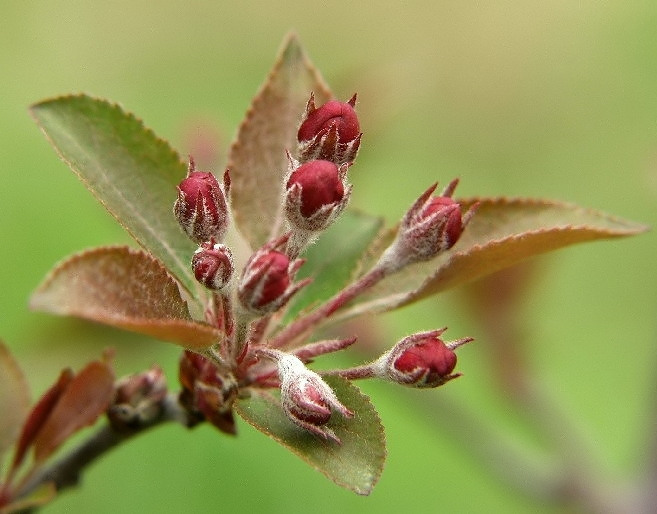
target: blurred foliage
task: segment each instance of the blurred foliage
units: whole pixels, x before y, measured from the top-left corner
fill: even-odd
[[[461,177],[460,195],[510,195],[558,198],[657,226],[657,97],[654,93],[657,76],[657,5],[653,2],[536,1],[466,2],[440,1],[308,4],[180,2],[37,0],[26,2],[4,1],[0,23],[0,157],[5,166],[1,194],[0,334],[29,373],[33,390],[40,393],[65,364],[77,367],[98,355],[98,346],[115,345],[119,375],[160,363],[174,383],[178,349],[116,331],[28,312],[26,304],[29,294],[57,260],[88,246],[130,242],[128,237],[57,158],[27,114],[28,105],[43,98],[81,91],[118,101],[185,154],[195,138],[215,133],[219,147],[209,154],[222,157],[284,34],[293,28],[335,92],[345,99],[357,90],[364,137],[359,161],[352,171],[354,205],[394,221],[429,183]],[[86,474],[83,487],[60,498],[44,512],[203,512],[213,508],[242,513],[266,507],[268,511],[393,512],[401,509],[479,512],[562,512],[558,506],[539,506],[493,478],[486,468],[497,464],[477,461],[440,426],[440,413],[418,410],[387,384],[364,383],[386,425],[390,454],[382,479],[369,499],[341,490],[244,423],[236,440],[205,426],[188,435],[179,427],[167,426],[110,454]],[[527,352],[533,376],[577,422],[616,477],[626,477],[640,469],[654,396],[657,283],[654,236],[650,234],[628,240],[593,244],[565,250],[542,262],[542,276],[521,310],[530,334]],[[490,385],[497,381],[485,351],[486,335],[451,293],[383,318],[386,346],[411,331],[449,325],[450,337],[473,336],[478,340],[459,351],[459,370],[466,375],[442,389],[407,393],[438,395],[448,402],[467,405],[509,439],[525,436],[511,407]]]

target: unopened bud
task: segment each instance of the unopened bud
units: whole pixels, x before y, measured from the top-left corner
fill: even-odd
[[[346,207],[352,187],[346,183],[346,175],[349,164],[337,166],[332,162],[325,160],[312,160],[300,166],[292,171],[286,185],[286,196],[285,205],[287,217],[293,227],[313,231],[319,231],[328,227]]]
[[[186,350],[181,357],[179,369],[179,379],[182,386],[180,401],[189,411],[200,419],[206,419],[221,431],[235,435],[236,431],[232,410],[232,406],[237,396],[237,383],[232,375],[221,372],[213,362],[206,358],[190,351]]]
[[[459,203],[450,198],[459,180],[454,179],[440,196],[431,196],[438,184],[433,185],[423,193],[404,216],[399,226],[396,239],[380,259],[390,271],[395,271],[411,263],[432,259],[440,253],[452,247],[458,240],[467,224],[474,214],[477,205],[472,206],[466,213],[462,215]]]
[[[185,179],[178,185],[178,197],[174,204],[174,213],[178,221],[185,232],[190,238],[199,244],[213,239],[217,241],[222,239],[228,227],[229,217],[226,197],[230,188],[230,181],[228,171],[224,174],[223,190],[215,176],[209,172],[196,171],[193,159],[190,157],[188,173]]]
[[[226,286],[230,280],[232,276],[234,268],[232,254],[229,248],[222,244],[209,242],[205,242],[196,250],[192,258],[192,268],[195,276],[198,281],[211,290],[219,290]]]
[[[114,400],[108,411],[108,415],[114,427],[122,429],[139,427],[156,419],[161,414],[161,404],[167,393],[166,381],[162,369],[158,366],[153,366],[152,368],[144,372],[128,376],[121,379],[116,383]]]
[[[288,241],[288,235],[265,245],[252,256],[245,266],[238,288],[238,298],[243,306],[248,310],[257,314],[266,314],[274,312],[286,304],[290,297],[309,282],[309,280],[293,283],[293,276],[304,261],[298,260],[290,260],[287,255],[278,250]]]
[[[419,388],[431,388],[439,386],[461,375],[460,373],[452,374],[457,362],[457,358],[454,349],[472,340],[472,338],[465,338],[445,343],[439,337],[446,329],[432,331],[414,334],[403,339],[374,363],[375,372],[378,376],[401,384]]]
[[[347,102],[332,100],[317,108],[312,93],[306,107],[306,112],[297,134],[299,145],[299,154],[301,162],[318,159],[324,159],[339,164],[353,162],[356,157],[360,143],[361,135],[358,117],[354,109],[356,101],[356,94]]]
[[[263,349],[259,352],[277,361],[279,378],[281,383],[281,402],[283,410],[289,419],[298,426],[326,439],[330,439],[340,444],[340,440],[331,429],[325,426],[329,422],[333,410],[348,418],[353,417],[353,413],[341,403],[329,385],[316,373],[310,370],[295,356],[271,349]]]

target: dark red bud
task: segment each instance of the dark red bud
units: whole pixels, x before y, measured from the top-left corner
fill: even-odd
[[[219,290],[226,286],[231,279],[234,268],[232,254],[228,247],[222,244],[213,244],[210,242],[205,242],[197,249],[192,258],[192,268],[195,276],[198,281],[211,290]]]
[[[348,142],[357,138],[360,134],[360,127],[358,117],[351,102],[340,102],[336,100],[332,100],[317,108],[308,112],[298,131],[298,141],[308,141],[319,135],[320,136],[329,132],[332,127],[336,127],[340,142]],[[355,105],[355,97],[352,99]]]
[[[297,184],[301,189],[301,203],[300,210],[303,216],[310,217],[323,207],[332,205],[341,201],[344,196],[344,188],[338,168],[333,162],[322,160],[314,160],[303,164],[292,173],[287,183],[287,189]]]
[[[236,429],[232,412],[232,406],[237,396],[237,384],[233,376],[229,374],[221,373],[217,366],[210,360],[193,352],[186,350],[181,357],[179,369],[179,379],[183,388],[180,397],[181,404],[199,420],[205,419],[223,432],[235,435]]]
[[[424,341],[420,341],[415,345],[403,352],[401,356],[396,359],[393,364],[396,369],[403,373],[412,373],[421,370],[424,382],[428,384],[433,384],[439,382],[451,373],[454,369],[457,362],[457,358],[455,352],[447,347],[443,341],[436,337],[427,337]]]
[[[174,213],[182,228],[191,239],[199,243],[213,239],[218,240],[222,239],[228,226],[228,211],[226,197],[215,176],[209,172],[195,171],[194,162],[190,159],[189,171],[186,177],[178,186],[178,197],[174,205]],[[227,172],[224,177],[224,187],[228,189],[230,181]]]
[[[257,258],[249,264],[247,270],[252,273],[251,279],[243,282],[240,287],[240,300],[247,306],[253,309],[258,310],[270,304],[275,304],[285,293],[292,282],[288,270],[291,261],[285,254],[274,250],[270,250]]]
[[[315,107],[314,97],[311,93],[306,109],[306,113],[297,133],[299,161],[304,162],[316,159],[325,159],[339,164],[349,163],[355,160],[359,148],[361,136],[359,120],[354,108],[356,101],[356,94],[348,102],[330,101],[318,108]]]
[[[421,388],[437,387],[459,376],[459,373],[452,374],[457,362],[457,358],[454,349],[471,341],[473,338],[464,338],[446,343],[439,337],[445,329],[413,334],[401,340],[388,352],[377,361],[372,369],[375,375],[385,378],[404,385]]]

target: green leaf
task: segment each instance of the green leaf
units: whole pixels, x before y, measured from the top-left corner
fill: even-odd
[[[189,263],[196,246],[184,235],[172,213],[172,207],[177,195],[176,186],[186,174],[186,168],[175,151],[131,114],[126,113],[118,105],[83,95],[46,100],[31,107],[31,113],[63,161],[75,172],[85,185],[131,235],[141,245],[164,263],[167,267],[189,291],[194,291],[198,286],[191,273]]]
[[[337,414],[332,415],[329,426],[341,440],[342,444],[324,440],[294,425],[283,412],[278,398],[266,392],[254,390],[250,398],[240,400],[236,407],[238,414],[250,424],[268,436],[280,443],[337,484],[362,495],[368,495],[381,475],[386,455],[385,438],[379,416],[370,401],[356,386],[345,380],[338,377],[326,377],[326,381],[333,389],[342,403],[355,413],[355,418],[346,419]]]
[[[296,147],[296,133],[307,102],[312,90],[319,105],[331,98],[330,90],[305,54],[296,36],[291,34],[284,42],[282,48],[271,72],[254,99],[231,147],[228,166],[231,174],[232,188],[232,205],[235,221],[240,231],[254,250],[282,230],[282,195],[288,164],[286,149],[294,154]]]
[[[8,347],[0,341],[0,465],[4,453],[13,445],[18,436],[22,424],[27,416],[30,403],[29,390],[23,372],[9,351]]]
[[[514,265],[528,258],[574,244],[601,239],[618,238],[637,234],[647,230],[645,226],[597,211],[559,202],[535,199],[477,198],[460,201],[465,209],[479,201],[479,208],[456,245],[432,260],[414,264],[385,279],[339,314],[339,318],[345,318],[366,312],[391,310]],[[394,238],[394,229],[387,236],[376,241],[369,253],[372,264]]]
[[[31,308],[59,315],[74,316],[137,332],[193,349],[204,349],[220,339],[220,333],[211,326],[193,319],[179,290],[178,284],[159,261],[146,252],[125,247],[106,247],[89,250],[73,256],[56,266],[31,297]]]
[[[308,248],[302,257],[306,260],[298,274],[298,278],[312,277],[313,281],[299,292],[293,299],[293,303],[286,315],[289,320],[295,317],[302,308],[306,308],[314,303],[327,299],[334,295],[337,291],[346,286],[356,273],[364,253],[381,230],[384,220],[358,211],[350,210],[344,212],[338,221],[321,234],[319,240]]]

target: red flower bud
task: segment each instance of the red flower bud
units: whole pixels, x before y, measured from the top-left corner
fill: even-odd
[[[306,113],[298,131],[299,150],[300,160],[304,162],[316,159],[326,159],[338,164],[351,162],[355,159],[360,143],[361,135],[359,121],[354,109],[356,101],[356,94],[348,102],[330,101],[320,107],[316,108],[312,93],[306,107]]]
[[[293,276],[304,261],[298,260],[290,260],[287,255],[277,250],[287,242],[289,234],[265,245],[250,258],[245,267],[238,288],[238,298],[243,306],[253,313],[260,314],[265,314],[274,312],[283,306],[299,289],[307,284],[309,280],[302,281],[297,283],[292,282]]]
[[[439,338],[445,329],[439,330],[414,334],[403,339],[388,352],[376,361],[375,366],[377,375],[401,384],[421,388],[430,388],[442,385],[448,381],[457,378],[460,374],[452,374],[457,362],[457,358],[454,349],[472,340],[472,338],[466,338],[446,343]]]
[[[229,192],[230,182],[227,170],[224,175],[223,191],[213,173],[196,171],[193,159],[190,157],[188,173],[186,177],[178,186],[178,197],[174,205],[174,213],[181,226],[188,236],[199,244],[212,239],[221,240],[225,234],[228,226],[229,218],[226,196]]]
[[[237,383],[232,375],[221,372],[213,362],[206,358],[190,351],[186,350],[181,357],[179,369],[179,378],[182,388],[180,399],[181,404],[191,413],[201,420],[205,418],[218,429],[226,433],[235,434],[236,430],[232,411],[232,407],[237,395]]]
[[[229,248],[222,244],[212,244],[212,242],[205,242],[196,250],[192,258],[192,268],[195,276],[198,281],[211,290],[219,290],[226,286],[231,279],[234,268],[232,254]]]
[[[305,163],[292,171],[287,181],[286,188],[286,215],[292,226],[306,230],[317,231],[325,229],[332,223],[347,205],[352,186],[346,184],[346,176],[348,165],[344,164],[339,167],[330,161],[322,160],[314,160]],[[293,164],[291,160],[291,169]]]
[[[467,224],[472,217],[477,206],[475,205],[462,215],[460,205],[450,197],[459,181],[455,178],[440,196],[431,196],[437,185],[433,185],[422,194],[405,215],[400,224],[396,239],[383,255],[381,260],[391,271],[395,271],[410,263],[432,259],[441,252],[449,249],[457,242]]]
[[[340,402],[334,392],[318,374],[306,368],[302,361],[295,356],[277,350],[263,349],[258,352],[277,361],[279,378],[281,383],[281,402],[283,410],[290,420],[298,426],[326,439],[330,439],[340,444],[340,440],[331,429],[325,426],[331,418],[332,410],[336,410],[343,416],[349,418],[353,417],[353,413]]]

